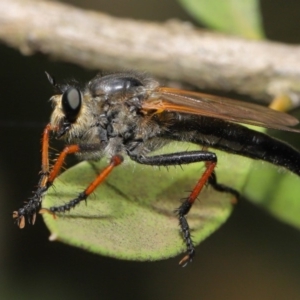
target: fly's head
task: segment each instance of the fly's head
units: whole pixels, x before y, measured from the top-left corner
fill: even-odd
[[[57,138],[63,138],[69,141],[80,140],[87,140],[96,135],[96,130],[92,124],[96,123],[94,114],[92,113],[92,109],[89,104],[91,96],[84,89],[80,88],[77,82],[73,82],[68,84],[57,84],[51,76],[46,73],[50,82],[54,87],[57,92],[57,94],[51,97],[50,100],[52,102],[53,110],[50,120],[50,125],[54,128]]]

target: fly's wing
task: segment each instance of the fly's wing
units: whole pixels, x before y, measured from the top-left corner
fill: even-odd
[[[294,117],[285,113],[273,110],[269,108],[258,105],[207,94],[199,93],[164,87],[159,87],[152,92],[147,100],[142,105],[142,109],[145,111],[151,111],[155,110],[158,113],[165,111],[171,111],[205,116],[222,119],[233,122],[240,123],[276,129],[296,132],[300,132],[300,130],[288,127],[297,125],[300,122]]]

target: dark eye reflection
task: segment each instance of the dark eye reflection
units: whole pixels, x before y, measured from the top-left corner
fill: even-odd
[[[63,93],[62,98],[62,105],[63,111],[67,120],[71,123],[74,123],[76,120],[78,115],[81,108],[82,100],[82,95],[79,89],[72,87],[71,87]]]

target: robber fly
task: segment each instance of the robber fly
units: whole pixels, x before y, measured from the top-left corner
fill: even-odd
[[[42,168],[38,187],[26,204],[13,214],[20,228],[25,227],[25,219],[34,224],[36,213],[40,208],[44,193],[53,183],[60,171],[67,155],[74,153],[84,160],[98,160],[108,155],[110,163],[83,192],[67,203],[47,209],[51,214],[68,211],[87,198],[105,179],[113,169],[122,163],[125,155],[137,163],[156,166],[164,166],[188,164],[198,162],[205,162],[205,170],[192,191],[177,210],[180,227],[186,247],[186,254],[179,264],[184,265],[191,261],[195,254],[195,250],[186,216],[204,186],[208,184],[217,190],[233,194],[237,198],[238,192],[227,186],[218,183],[214,169],[217,163],[217,155],[208,149],[219,149],[227,152],[265,161],[284,167],[300,176],[300,153],[289,145],[264,134],[238,124],[242,123],[288,131],[300,132],[290,127],[297,124],[298,120],[289,115],[256,105],[210,95],[166,87],[160,87],[157,81],[145,74],[131,71],[95,77],[82,88],[77,82],[59,84],[47,73],[48,79],[58,93],[51,98],[54,109],[49,123],[44,130],[42,140]],[[186,141],[203,146],[203,150],[181,152],[150,156],[151,152],[173,141]],[[57,138],[66,140],[67,145],[60,154],[54,164],[50,167],[48,155],[49,138],[52,131]]]

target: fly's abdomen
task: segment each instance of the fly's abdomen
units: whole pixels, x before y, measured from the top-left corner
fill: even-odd
[[[188,141],[201,145],[248,157],[254,159],[258,159],[266,161],[279,166],[282,166],[299,175],[300,175],[300,152],[288,144],[267,135],[238,124],[228,122],[218,119],[207,117],[201,117],[186,115],[187,116],[180,115],[180,121],[174,122],[172,126],[169,128],[169,132],[175,140]]]

